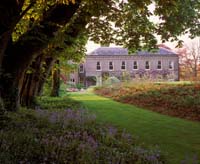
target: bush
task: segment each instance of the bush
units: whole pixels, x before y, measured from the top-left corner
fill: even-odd
[[[81,89],[85,89],[85,88],[84,84],[78,83],[80,84],[76,84],[76,88],[80,90]]]
[[[67,108],[71,108],[76,109],[81,107],[81,104],[78,102],[69,98],[68,96],[60,97],[52,97],[44,96],[42,97],[38,97],[37,100],[38,108],[49,110],[60,109],[62,110]]]
[[[120,80],[116,77],[113,76],[108,78],[102,83],[105,85],[112,85],[118,83],[120,83]]]

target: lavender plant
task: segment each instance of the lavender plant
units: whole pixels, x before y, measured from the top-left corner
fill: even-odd
[[[11,115],[11,123],[4,129],[0,131],[0,163],[16,163],[25,164],[29,163],[33,164],[46,163],[54,164],[52,163],[81,164],[115,164],[119,163],[121,164],[134,163],[145,164],[143,163],[153,164],[157,163],[160,164],[164,163],[162,156],[159,150],[148,149],[141,147],[133,137],[124,130],[121,130],[109,125],[104,125],[96,123],[96,117],[84,110],[77,110],[67,109],[63,111],[56,111],[38,110],[34,112],[22,112],[19,114]]]

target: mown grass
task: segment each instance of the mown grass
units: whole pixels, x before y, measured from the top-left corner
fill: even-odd
[[[190,158],[194,158],[198,157],[200,161],[200,123],[196,122],[189,121],[177,118],[163,115],[150,111],[131,105],[123,104],[104,97],[98,96],[92,93],[71,93],[70,96],[75,100],[82,102],[85,107],[90,111],[95,113],[97,116],[97,120],[101,122],[107,122],[126,130],[135,136],[138,136],[140,142],[144,142],[150,145],[158,145],[165,154],[167,158],[169,164],[178,164],[182,160],[189,156]],[[193,163],[189,160],[184,162],[187,164]]]

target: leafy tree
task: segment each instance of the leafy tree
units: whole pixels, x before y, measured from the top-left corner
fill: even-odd
[[[57,36],[48,46],[40,55],[38,55],[36,59],[32,64],[27,71],[28,73],[25,74],[24,79],[22,85],[23,89],[21,89],[20,96],[20,101],[22,105],[26,106],[31,107],[35,105],[35,95],[41,95],[42,91],[42,87],[43,87],[47,77],[49,76],[51,70],[52,68],[52,87],[51,96],[58,96],[59,91],[60,79],[59,81],[60,75],[60,64],[56,64],[53,68],[54,62],[60,63],[59,60],[69,60],[78,61],[84,56],[85,48],[82,48],[85,46],[87,39],[85,32],[85,28],[80,27],[86,24],[85,15],[87,19],[87,14],[84,15],[82,10],[74,19],[72,23],[68,26],[63,28],[58,32]],[[44,68],[45,66],[45,71],[43,70],[42,63],[45,63]],[[30,74],[30,70],[32,70],[31,72]]]
[[[49,42],[53,40],[56,34],[61,27],[59,26],[65,25],[75,13],[79,7],[78,3],[75,4],[71,3],[69,4],[54,4],[43,14],[43,18],[29,30],[20,36],[16,42],[9,44],[9,48],[5,51],[6,55],[4,56],[2,65],[3,73],[1,79],[3,79],[1,82],[2,89],[1,93],[2,99],[3,97],[5,107],[9,110],[14,110],[18,109],[20,97],[19,96],[19,92],[21,88],[24,75],[26,69],[37,55],[40,54],[43,49],[47,48]]]
[[[200,13],[200,2],[191,0],[170,0],[166,1],[162,0],[129,0],[125,1],[121,0],[36,0],[0,0],[0,7],[0,63],[1,76],[0,87],[0,95],[7,110],[16,111],[20,101],[20,95],[23,91],[25,73],[30,66],[32,66],[42,53],[44,56],[43,62],[50,56],[45,52],[51,47],[54,47],[49,51],[58,53],[71,52],[66,55],[68,59],[77,57],[73,53],[77,51],[82,51],[72,47],[78,42],[78,38],[82,35],[102,44],[115,43],[127,47],[132,51],[143,48],[148,49],[154,48],[156,41],[154,34],[162,35],[163,41],[173,39],[177,40],[179,35],[184,34],[189,32],[191,37],[200,35],[199,21]],[[152,14],[159,16],[162,21],[156,24],[149,19]],[[155,11],[150,11],[148,6],[153,3],[155,4]],[[67,35],[66,39],[62,39],[62,35]],[[52,59],[56,58],[53,54]]]
[[[184,76],[181,78],[190,78],[197,79],[199,70],[200,60],[200,39],[196,42],[192,42],[194,43],[190,46],[186,45],[184,47],[177,49],[177,53],[179,54],[180,67],[182,76]]]

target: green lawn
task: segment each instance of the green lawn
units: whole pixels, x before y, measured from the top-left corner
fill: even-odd
[[[90,111],[94,112],[97,116],[97,120],[102,122],[111,123],[121,128],[125,128],[129,132],[135,136],[139,137],[139,141],[152,145],[158,145],[162,151],[167,152],[167,158],[170,164],[177,164],[181,162],[179,161],[187,156],[192,156],[196,153],[200,157],[200,123],[188,121],[163,115],[130,105],[119,103],[107,98],[101,97],[96,95],[92,93],[71,93],[70,97],[83,103],[84,107]]]

